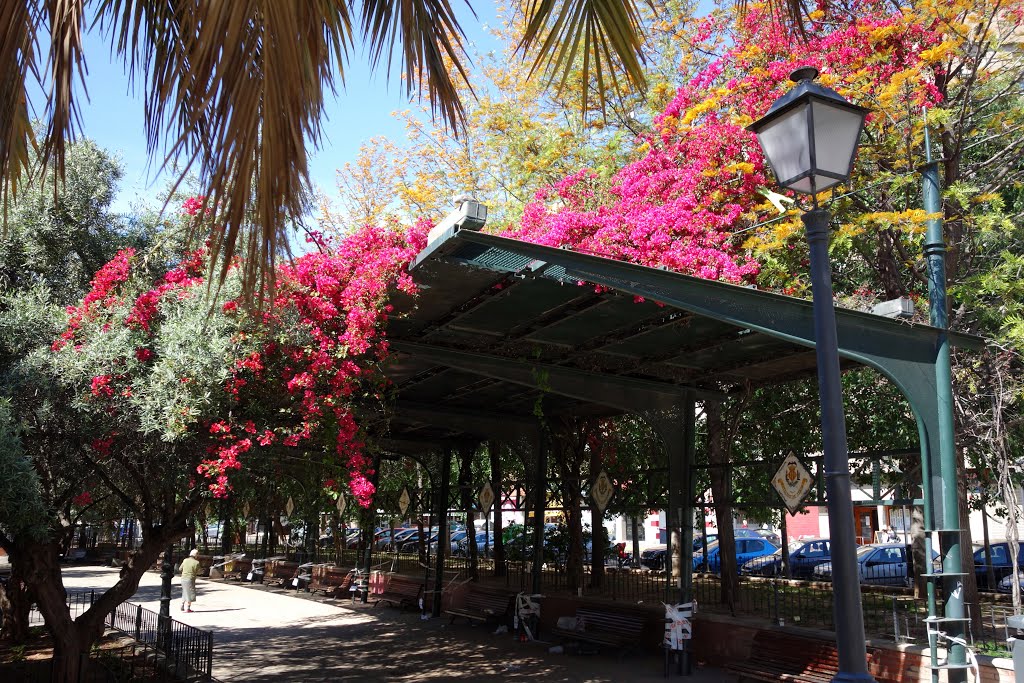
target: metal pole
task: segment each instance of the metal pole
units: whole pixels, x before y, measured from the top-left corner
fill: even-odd
[[[692,561],[694,520],[693,509],[695,478],[692,471],[695,458],[696,442],[696,405],[694,392],[689,390],[684,393],[683,406],[683,461],[681,465],[681,480],[683,484],[682,512],[680,516],[681,534],[680,543],[682,551],[680,555],[681,559],[678,603],[685,603],[692,600]],[[688,662],[684,665],[689,673]]]
[[[159,628],[161,647],[166,651],[170,638],[171,623],[170,610],[173,570],[172,556],[173,552],[173,545],[169,545],[165,548],[163,562],[161,568],[161,591],[159,615]]]
[[[922,169],[924,210],[933,217],[927,220],[924,250],[929,272],[929,304],[931,325],[943,331],[938,334],[935,365],[938,418],[939,466],[942,489],[941,524],[939,539],[942,550],[944,613],[944,630],[962,642],[965,630],[963,592],[963,579],[960,546],[961,540],[952,401],[950,349],[946,332],[948,328],[945,269],[945,244],[941,217],[942,207],[939,183],[938,162],[931,159],[930,144],[926,127],[925,131],[926,163]],[[966,664],[965,646],[950,640],[948,661],[953,667],[948,672],[948,683],[963,683],[967,678],[966,669],[957,667]]]
[[[802,215],[809,244],[816,351],[827,498],[832,553],[834,621],[836,628],[839,671],[832,681],[846,683],[875,683],[867,669],[866,648],[856,552],[855,534],[849,466],[832,286],[828,250],[830,216],[827,211],[816,208]]]
[[[441,617],[441,600],[443,585],[446,551],[448,550],[444,541],[448,536],[447,523],[448,503],[452,449],[446,446],[441,457],[440,485],[438,486],[437,513],[438,536],[436,555],[436,570],[434,580],[434,590],[432,602],[432,617]],[[430,532],[425,533],[429,544]]]

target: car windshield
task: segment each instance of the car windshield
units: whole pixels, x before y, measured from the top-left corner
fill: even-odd
[[[858,548],[856,553],[858,558],[860,558],[866,555],[875,550],[875,546],[863,546]]]
[[[707,549],[709,553],[710,553],[717,549],[719,545],[718,541],[717,540],[713,542],[708,544]]]

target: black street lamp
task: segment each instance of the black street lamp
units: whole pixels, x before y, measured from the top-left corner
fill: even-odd
[[[849,179],[857,144],[868,110],[848,103],[838,93],[813,82],[819,73],[812,67],[803,67],[790,75],[796,86],[775,101],[765,116],[747,128],[754,132],[781,186],[811,196],[815,207],[802,215],[809,247],[824,462],[832,554],[834,611],[840,672],[832,680],[841,683],[875,683],[868,671],[856,551],[856,543],[832,285],[828,255],[829,213],[818,207],[815,195]]]

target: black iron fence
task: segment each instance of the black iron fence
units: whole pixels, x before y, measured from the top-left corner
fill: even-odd
[[[73,620],[90,608],[94,602],[95,598],[95,590],[86,590],[84,591],[70,592],[66,593],[66,604],[70,615]],[[36,626],[45,624],[45,620],[37,605],[33,604],[29,614],[29,622],[30,626]]]
[[[152,648],[162,658],[164,669],[173,674],[175,680],[190,681],[212,681],[213,635],[211,631],[205,631],[177,621],[169,617],[162,617],[157,613],[132,603],[121,603],[109,614],[108,626],[129,636],[140,645]]]

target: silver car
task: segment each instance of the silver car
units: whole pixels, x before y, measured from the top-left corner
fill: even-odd
[[[908,570],[910,565],[907,546],[901,543],[889,543],[862,546],[858,548],[856,556],[860,583],[876,585],[893,585],[910,586],[911,580]],[[832,562],[825,562],[813,568],[813,579],[818,580],[832,580]]]

